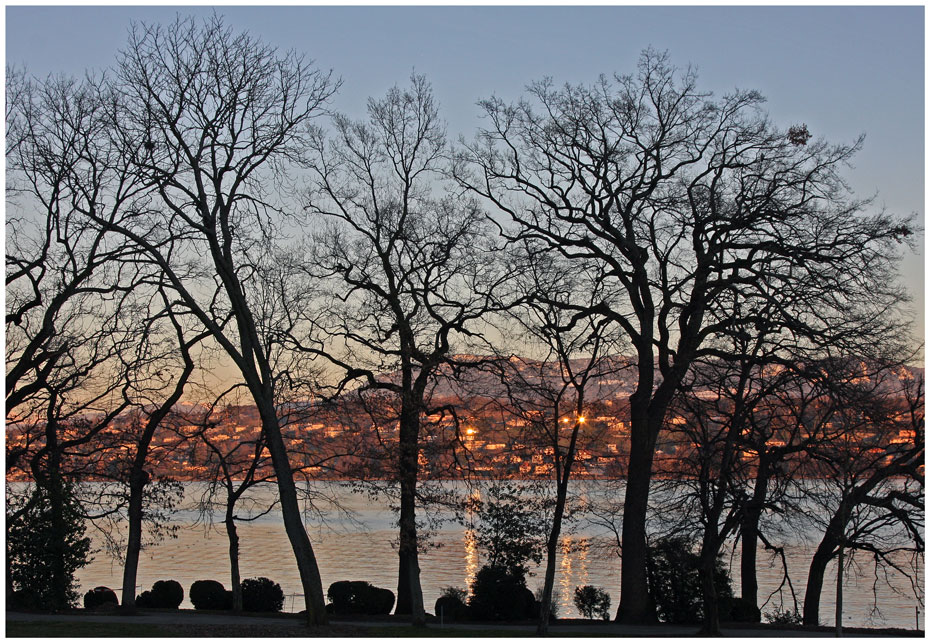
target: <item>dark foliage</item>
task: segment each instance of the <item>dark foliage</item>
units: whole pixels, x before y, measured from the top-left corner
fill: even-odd
[[[151,592],[153,603],[152,607],[177,609],[183,600],[184,596],[184,592],[182,586],[177,581],[171,580],[159,580],[154,583]]]
[[[608,620],[611,600],[609,593],[601,588],[589,585],[581,587],[576,587],[574,594],[574,604],[579,611],[585,618],[592,619],[596,616],[604,620]]]
[[[694,543],[685,536],[661,538],[648,548],[647,569],[647,580],[650,598],[654,601],[659,618],[665,623],[700,623],[703,618],[703,604],[699,556],[695,552]],[[720,616],[721,620],[728,620],[733,596],[729,575],[720,556],[715,565],[714,580],[717,592]]]
[[[189,592],[189,598],[195,609],[210,610],[227,610],[232,608],[232,597],[231,592],[227,591],[220,582],[213,580],[199,580],[192,583]]]
[[[7,571],[15,594],[13,598],[18,607],[41,610],[59,610],[74,606],[79,596],[74,581],[74,573],[89,562],[90,539],[84,536],[85,526],[80,507],[69,486],[65,484],[58,487],[61,500],[60,526],[55,529],[49,489],[37,485],[29,500],[26,510],[7,522]],[[54,581],[56,568],[66,584],[60,586]],[[8,506],[8,512],[16,507]]]
[[[757,623],[761,622],[761,612],[757,605],[750,601],[741,597],[734,597],[730,604],[730,620],[737,622],[742,622]]]
[[[472,593],[468,603],[469,617],[475,620],[515,620],[536,618],[538,614],[537,602],[531,591],[526,586],[524,576],[502,566],[485,565],[478,572],[471,588]]]
[[[279,584],[264,577],[243,580],[241,584],[243,610],[251,612],[278,612],[282,610],[284,601],[284,594]]]
[[[83,600],[85,610],[93,610],[103,605],[110,604],[117,606],[120,604],[114,590],[104,586],[98,586],[85,593]]]
[[[151,608],[156,607],[155,602],[151,590],[146,590],[139,594],[136,598],[135,604],[137,608]]]
[[[522,581],[527,573],[529,562],[538,563],[542,560],[544,545],[545,524],[542,518],[542,508],[525,494],[517,484],[509,482],[495,484],[489,488],[486,500],[470,499],[471,509],[480,516],[476,528],[478,545],[488,553],[488,567],[500,567]]]
[[[332,607],[328,610],[335,614],[356,614],[379,615],[389,614],[394,605],[395,597],[391,590],[376,587],[365,581],[339,581],[330,585],[327,595]]]
[[[444,622],[457,622],[467,620],[468,616],[468,607],[464,601],[457,596],[449,595],[442,595],[436,601],[434,607],[434,612],[437,618],[441,618]]]

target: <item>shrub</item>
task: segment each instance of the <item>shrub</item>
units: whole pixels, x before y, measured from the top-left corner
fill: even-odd
[[[189,598],[195,609],[208,610],[222,610],[231,609],[232,604],[231,597],[231,592],[228,592],[220,582],[213,580],[197,580],[191,586],[189,592]]]
[[[777,608],[771,612],[766,612],[765,615],[766,621],[773,624],[782,626],[789,625],[799,625],[803,622],[802,615],[796,610],[782,610]]]
[[[466,591],[460,588],[450,586],[442,588],[440,596],[435,603],[434,608],[434,613],[437,617],[449,622],[467,620],[467,595]]]
[[[452,586],[447,586],[449,587],[442,588],[440,592],[441,597],[448,597],[456,599],[463,603],[467,602],[467,591],[461,588]]]
[[[284,595],[280,585],[264,577],[243,580],[241,584],[243,610],[253,612],[279,612],[283,607]]]
[[[759,623],[761,620],[761,611],[754,603],[741,597],[735,597],[730,603],[730,620],[737,622],[742,622]]]
[[[650,597],[655,603],[659,618],[666,623],[699,623],[703,618],[703,600],[699,557],[695,552],[695,543],[685,536],[661,538],[647,549],[647,580]],[[715,566],[714,581],[717,592],[721,621],[729,618],[729,606],[733,597],[729,574],[719,556]]]
[[[604,620],[608,620],[611,600],[609,593],[601,588],[589,585],[581,587],[576,587],[574,593],[574,603],[579,612],[586,618],[592,619],[597,616]]]
[[[372,610],[366,613],[377,615],[383,615],[390,614],[395,602],[395,595],[390,589],[384,588],[373,587],[374,592],[370,604]]]
[[[152,587],[151,592],[153,603],[152,607],[177,609],[183,600],[184,596],[184,592],[182,587],[177,581],[171,580],[159,580],[154,583]]]
[[[339,581],[330,585],[327,591],[327,596],[331,603],[330,612],[336,614],[357,614],[380,615],[389,614],[394,605],[395,599],[394,593],[388,589],[375,587],[365,581]]]
[[[135,603],[136,607],[143,608],[149,608],[156,607],[155,600],[150,590],[146,590],[136,597]]]
[[[472,593],[468,605],[468,616],[476,620],[516,620],[524,618],[535,618],[538,614],[535,599],[531,591],[527,589],[522,574],[515,574],[503,566],[484,565],[478,572],[472,587]]]
[[[86,593],[83,598],[84,609],[92,610],[109,603],[115,606],[119,605],[118,598],[113,590],[104,586],[100,586],[94,588]]]

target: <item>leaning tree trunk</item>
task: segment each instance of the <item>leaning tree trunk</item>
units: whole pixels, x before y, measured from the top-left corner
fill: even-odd
[[[418,543],[415,512],[416,508],[416,491],[418,468],[418,453],[419,415],[415,405],[405,404],[401,414],[399,468],[400,490],[399,543],[399,558],[396,614],[409,614],[414,625],[421,626],[425,624],[425,615],[418,560]]]
[[[813,556],[808,575],[803,608],[803,624],[808,625],[818,625],[820,603],[826,567],[832,558],[839,540],[829,535],[825,535]]]
[[[566,480],[566,484],[559,483],[557,490],[557,500],[553,517],[553,524],[547,541],[546,552],[547,553],[543,592],[536,634],[540,636],[548,635],[548,629],[554,583],[557,549],[566,500],[568,472],[570,468],[570,463],[562,477]]]
[[[320,573],[312,547],[301,519],[301,513],[292,471],[274,407],[265,396],[255,396],[258,405],[277,482],[283,520],[286,532],[295,555],[305,599],[308,625],[324,625],[328,623]]]
[[[229,544],[228,548],[230,564],[230,575],[233,604],[233,609],[236,613],[243,611],[243,605],[241,584],[239,562],[239,539],[233,513],[233,505],[228,501],[225,519],[225,526]]]
[[[142,543],[142,532],[144,492],[150,476],[145,470],[145,465],[148,459],[151,445],[155,432],[161,423],[181,398],[187,382],[195,367],[190,354],[190,344],[185,343],[180,334],[180,327],[176,325],[178,329],[180,342],[179,347],[184,363],[184,368],[175,383],[174,391],[164,401],[161,406],[149,415],[143,430],[138,439],[136,453],[132,461],[129,474],[128,539],[123,573],[121,609],[131,612],[135,611],[135,591],[137,582],[138,566]]]

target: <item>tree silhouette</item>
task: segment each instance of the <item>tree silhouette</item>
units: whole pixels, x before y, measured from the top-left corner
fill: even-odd
[[[441,368],[455,362],[454,354],[469,342],[480,344],[481,320],[500,306],[491,295],[503,278],[495,268],[484,214],[473,201],[442,193],[446,148],[445,136],[430,86],[424,77],[414,75],[409,89],[392,88],[383,99],[369,99],[367,122],[354,122],[343,116],[335,117],[335,136],[329,141],[320,135],[312,164],[313,176],[307,191],[307,209],[320,224],[304,264],[309,273],[323,284],[325,299],[311,312],[317,332],[308,338],[295,338],[295,344],[321,355],[346,374],[336,389],[337,393],[355,381],[365,390],[379,390],[394,399],[399,427],[395,474],[400,485],[399,562],[397,614],[411,614],[415,623],[425,622],[419,572],[416,515],[418,474],[424,416],[430,414],[430,387]]]
[[[512,240],[535,240],[580,266],[599,265],[617,296],[590,306],[569,306],[577,316],[601,316],[622,329],[632,345],[637,365],[637,388],[630,397],[631,441],[623,517],[623,561],[618,618],[629,623],[655,620],[645,586],[645,525],[655,448],[672,398],[697,357],[715,354],[708,338],[757,323],[771,324],[787,333],[802,332],[809,342],[839,346],[870,321],[875,332],[887,318],[887,296],[893,289],[893,244],[909,233],[909,226],[885,214],[866,214],[867,203],[850,197],[838,173],[860,144],[835,146],[821,141],[796,146],[760,112],[762,97],[754,91],[736,91],[716,100],[698,88],[694,71],[677,72],[664,55],[647,49],[634,74],[601,79],[591,86],[555,86],[550,80],[531,84],[526,98],[510,106],[496,97],[482,102],[489,126],[459,151],[456,174],[463,185],[492,204],[513,223],[505,230]],[[857,314],[847,314],[855,301]]]
[[[299,286],[282,277],[275,255],[281,243],[286,217],[277,193],[269,189],[286,179],[289,167],[301,158],[308,142],[307,126],[336,87],[330,78],[293,53],[283,54],[246,34],[235,34],[217,16],[202,23],[183,18],[168,26],[135,25],[105,88],[109,130],[123,162],[150,190],[136,201],[134,211],[108,226],[160,271],[177,301],[218,344],[240,372],[258,408],[276,475],[285,527],[296,557],[310,623],[325,623],[324,598],[316,560],[301,519],[297,493],[275,406],[284,390],[301,378],[301,368],[293,356],[283,354],[277,341],[289,322],[281,313],[282,298],[299,297]]]

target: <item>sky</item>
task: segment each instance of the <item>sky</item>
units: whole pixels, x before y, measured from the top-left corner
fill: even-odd
[[[875,206],[903,216],[913,214],[924,225],[924,7],[908,7],[767,7],[499,6],[429,7],[246,7],[7,6],[6,11],[6,61],[40,77],[60,73],[75,75],[108,67],[123,44],[131,21],[169,22],[177,15],[222,15],[231,27],[247,31],[278,47],[302,52],[343,81],[332,107],[358,118],[363,115],[367,96],[379,96],[394,84],[405,84],[412,71],[426,75],[432,83],[451,137],[472,136],[481,123],[477,100],[494,95],[514,101],[529,82],[548,76],[558,83],[592,82],[601,74],[634,72],[639,52],[648,47],[668,51],[673,65],[697,68],[701,87],[720,95],[735,88],[759,90],[768,99],[767,109],[773,121],[782,126],[805,123],[814,136],[845,144],[865,133],[865,145],[845,176],[858,196],[875,196]],[[907,256],[901,265],[902,280],[914,298],[915,334],[922,339],[925,318],[923,239],[918,252]]]

